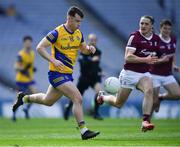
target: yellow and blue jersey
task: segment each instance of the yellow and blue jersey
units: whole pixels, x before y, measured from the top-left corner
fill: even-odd
[[[49,35],[46,36],[47,40],[51,43],[51,51],[52,57],[58,60],[59,60],[65,65],[63,69],[61,70],[57,69],[50,61],[49,66],[49,70],[52,71],[53,71],[66,74],[72,74],[73,72],[73,66],[75,65],[78,53],[78,51],[80,44],[84,42],[84,40],[83,35],[79,29],[78,29],[74,32],[69,32],[65,26],[63,25],[61,25],[57,27],[57,28],[47,34]]]
[[[31,50],[28,54],[27,51],[24,49],[22,49],[18,54],[17,58],[17,62],[20,62],[24,70],[23,69],[23,73],[22,71],[17,71],[16,76],[16,83],[32,83],[34,79],[34,66],[35,54],[33,50]]]

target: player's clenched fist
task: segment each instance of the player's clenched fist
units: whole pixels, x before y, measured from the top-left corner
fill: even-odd
[[[94,46],[90,45],[88,46],[87,47],[87,48],[89,51],[90,52],[93,54],[95,53],[96,49]]]
[[[146,63],[149,64],[155,64],[158,60],[158,58],[159,57],[150,55],[146,57]]]

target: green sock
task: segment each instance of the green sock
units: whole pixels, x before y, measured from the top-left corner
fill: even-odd
[[[26,94],[23,98],[23,102],[26,103],[30,103],[29,98],[28,94],[27,96]]]

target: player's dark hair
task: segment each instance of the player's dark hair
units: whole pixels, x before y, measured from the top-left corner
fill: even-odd
[[[24,36],[23,38],[23,42],[25,42],[27,40],[33,41],[32,37],[30,36]]]
[[[78,14],[82,19],[84,16],[84,15],[81,9],[75,6],[71,6],[73,7],[70,7],[67,13],[70,17],[71,16],[75,17],[75,14]]]
[[[155,22],[153,17],[148,15],[145,15],[140,18],[145,18],[149,19],[152,25],[155,23],[153,22]]]
[[[160,23],[160,28],[164,27],[162,26],[165,25],[172,26],[172,22],[171,21],[167,19],[163,19]]]

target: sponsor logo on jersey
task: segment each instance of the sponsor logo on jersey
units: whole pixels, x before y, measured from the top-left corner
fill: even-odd
[[[74,42],[74,37],[73,36],[69,36],[70,41],[73,42]]]

